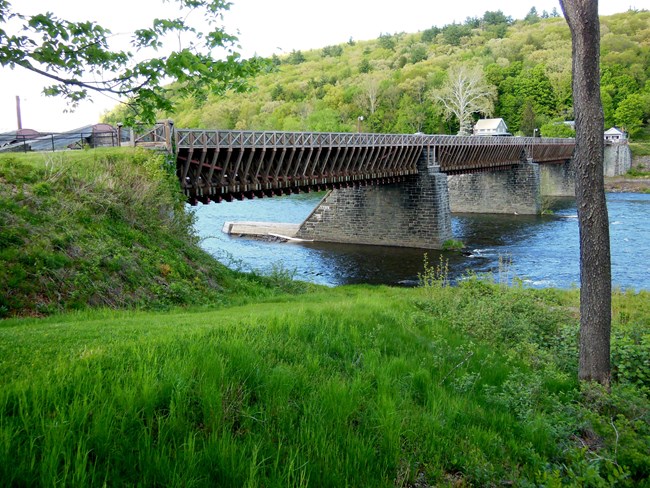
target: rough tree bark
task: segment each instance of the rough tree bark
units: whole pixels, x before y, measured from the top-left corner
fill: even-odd
[[[600,31],[597,0],[559,0],[572,35],[573,81],[573,94],[576,130],[576,146],[574,156],[576,179],[576,199],[578,214],[580,241],[580,271],[581,283],[580,306],[580,345],[579,380],[596,381],[608,387],[610,382],[611,284],[611,268],[608,214],[605,197],[603,171],[604,149],[604,119],[600,94],[600,72],[599,67]]]

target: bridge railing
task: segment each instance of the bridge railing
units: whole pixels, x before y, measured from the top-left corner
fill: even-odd
[[[190,129],[176,130],[176,139],[177,147],[215,146],[222,147],[271,147],[278,148],[297,147],[382,146],[417,145],[417,136],[406,134],[341,133],[297,132],[265,131],[200,130]]]
[[[139,126],[134,129],[134,145],[139,146],[165,149],[171,152],[174,150],[174,135],[173,122],[169,120],[158,123],[152,127]]]
[[[401,145],[418,146],[456,145],[487,146],[506,146],[533,147],[542,145],[547,146],[565,146],[575,144],[573,139],[523,137],[505,137],[405,134],[348,133],[261,131],[210,130],[192,129],[176,129],[176,143],[178,147],[214,146],[223,147],[273,147],[277,148],[292,147],[376,146],[397,146]]]

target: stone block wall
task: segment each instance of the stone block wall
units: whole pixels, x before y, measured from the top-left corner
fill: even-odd
[[[540,176],[539,164],[528,162],[523,162],[508,170],[458,175],[449,175],[448,181],[450,208],[453,213],[503,213],[536,214],[541,213]]]
[[[631,151],[628,144],[624,143],[617,144],[606,144],[604,151],[604,176],[616,176],[624,174],[632,167],[632,158]]]
[[[297,234],[299,238],[321,241],[438,249],[452,236],[446,175],[438,171],[425,153],[418,164],[419,174],[411,176],[406,182],[376,186],[363,186],[330,191],[302,225]]]
[[[541,191],[542,196],[561,197],[575,197],[575,173],[572,161],[568,161],[564,163],[552,164],[547,163],[540,165]]]

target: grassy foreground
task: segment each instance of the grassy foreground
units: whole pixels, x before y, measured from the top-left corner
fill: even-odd
[[[614,384],[611,393],[576,382],[578,292],[506,287],[471,278],[452,289],[426,268],[423,287],[410,290],[363,286],[323,289],[289,281],[285,275],[263,277],[230,272],[198,249],[174,181],[160,156],[138,151],[84,151],[72,155],[0,156],[0,309],[5,316],[29,316],[0,320],[0,486],[499,486],[650,486],[650,292],[616,292],[613,304],[613,344]]]
[[[98,485],[187,486],[480,486],[491,485],[542,486],[647,486],[650,475],[650,404],[648,397],[650,294],[616,294],[615,343],[616,381],[611,395],[576,383],[576,292],[506,288],[471,279],[457,288],[432,287],[410,290],[358,286],[346,287],[212,311],[142,312],[86,312],[39,319],[11,319],[0,322],[0,475],[4,486]]]

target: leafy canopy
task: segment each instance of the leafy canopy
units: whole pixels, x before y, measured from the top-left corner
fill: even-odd
[[[222,26],[223,13],[232,3],[222,0],[175,0],[179,7],[179,18],[153,20],[152,25],[135,31],[130,40],[130,50],[112,49],[109,41],[114,40],[110,30],[92,21],[74,22],[59,18],[52,12],[34,15],[25,15],[15,11],[9,1],[0,0],[0,66],[26,69],[48,78],[52,83],[43,90],[46,95],[64,97],[73,110],[81,101],[91,98],[92,92],[128,99],[125,123],[130,124],[136,120],[147,123],[155,122],[157,111],[170,111],[175,107],[171,99],[189,96],[204,101],[209,93],[221,94],[230,88],[240,92],[246,88],[246,78],[260,71],[266,63],[258,59],[243,60],[235,50],[237,38],[227,33]],[[179,46],[172,52],[165,50],[165,40],[173,35]],[[192,23],[190,19],[198,17],[206,32]]]

